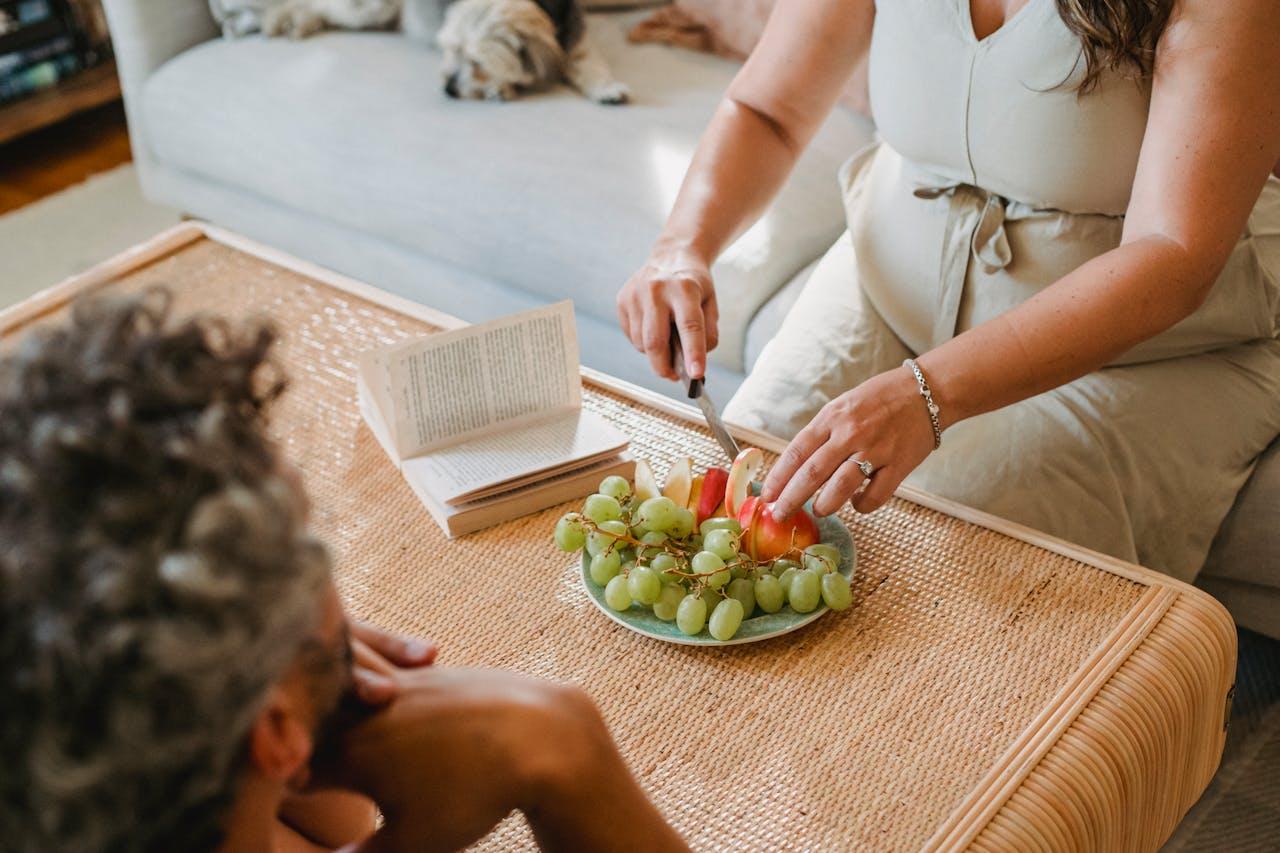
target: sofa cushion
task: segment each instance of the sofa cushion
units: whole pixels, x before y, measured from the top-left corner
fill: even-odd
[[[643,260],[667,213],[699,136],[737,66],[725,60],[656,46],[627,46],[624,31],[640,14],[591,16],[590,34],[634,96],[634,104],[603,108],[563,88],[511,103],[458,102],[443,96],[436,53],[400,36],[386,33],[326,33],[300,42],[254,38],[207,42],[172,59],[149,80],[143,96],[143,140],[159,162],[272,200],[515,287],[544,300],[572,297],[580,311],[612,322],[615,292]],[[871,135],[866,121],[840,112],[828,121],[769,214],[729,250],[716,272],[722,300],[722,364],[740,370],[746,326],[758,307],[796,272],[825,250],[844,228],[835,175],[838,164]],[[431,302],[426,281],[420,300]]]

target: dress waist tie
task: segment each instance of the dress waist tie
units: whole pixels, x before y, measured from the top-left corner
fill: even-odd
[[[976,260],[987,275],[1006,268],[1013,260],[1005,228],[1008,212],[1006,198],[968,183],[955,182],[936,186],[921,186],[914,190],[914,196],[923,199],[949,198],[949,216],[941,255],[940,282],[932,341],[935,346],[955,336],[958,329],[960,304],[966,280],[970,256]]]

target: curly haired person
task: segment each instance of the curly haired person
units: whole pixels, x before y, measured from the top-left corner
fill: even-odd
[[[6,851],[179,851],[426,850],[459,848],[477,839],[514,809],[522,809],[540,845],[550,849],[685,849],[630,775],[592,702],[580,690],[500,672],[434,667],[431,646],[347,621],[333,583],[326,549],[307,529],[307,501],[298,478],[263,431],[270,405],[285,387],[270,357],[274,336],[267,326],[238,327],[210,317],[171,322],[168,294],[155,289],[135,298],[78,304],[66,324],[44,326],[9,349],[0,361],[0,657],[5,716],[0,732],[0,838]],[[375,832],[373,801],[383,811],[383,826]]]

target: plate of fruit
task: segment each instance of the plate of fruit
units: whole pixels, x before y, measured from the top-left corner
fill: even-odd
[[[578,512],[570,512],[557,521],[553,540],[562,551],[581,553],[581,581],[590,599],[606,616],[631,630],[662,641],[694,645],[730,645],[764,640],[799,629],[831,610],[846,610],[853,602],[850,582],[856,563],[854,544],[846,528],[836,517],[815,518],[807,506],[784,521],[776,520],[758,494],[756,479],[765,464],[760,449],[746,448],[728,470],[713,467],[696,476],[689,460],[678,461],[667,474],[661,490],[648,463],[637,461],[634,482],[618,476],[606,478]]]

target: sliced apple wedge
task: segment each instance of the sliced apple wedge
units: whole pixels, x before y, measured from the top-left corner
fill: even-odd
[[[741,508],[750,494],[751,484],[759,475],[764,465],[764,457],[762,451],[753,447],[747,447],[741,451],[733,462],[728,474],[725,496],[725,506],[729,517],[737,517]]]
[[[637,504],[651,498],[659,496],[660,492],[657,485],[656,479],[648,462],[644,460],[637,460],[635,464],[634,479],[634,493]]]
[[[694,511],[696,521],[698,525],[708,518],[714,517],[724,501],[729,472],[724,469],[715,467],[708,469],[704,477],[700,478],[702,483],[696,503],[691,507]]]
[[[692,486],[692,460],[685,458],[673,463],[666,476],[662,494],[669,498],[679,506],[687,506]]]
[[[696,517],[698,507],[704,485],[706,479],[704,475],[698,475],[693,478],[689,497],[686,506],[690,511],[694,512]]]

